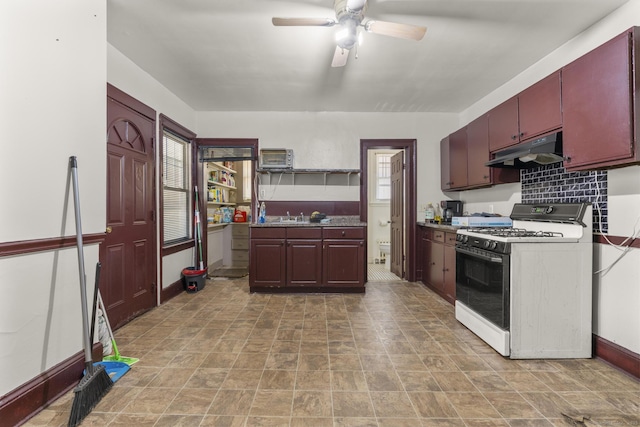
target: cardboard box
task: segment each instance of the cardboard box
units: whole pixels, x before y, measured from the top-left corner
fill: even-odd
[[[465,217],[452,217],[452,226],[471,227],[512,227],[512,222],[511,218],[507,217],[492,217],[469,216]]]

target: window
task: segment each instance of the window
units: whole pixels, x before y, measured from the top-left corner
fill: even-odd
[[[191,239],[192,235],[191,219],[192,215],[192,197],[190,173],[191,158],[188,141],[164,130],[163,135],[163,222],[164,239],[163,244],[167,245],[181,242]]]
[[[391,165],[391,161],[392,153],[376,153],[375,156],[376,174],[375,179],[375,187],[376,191],[375,196],[375,200],[381,202],[390,200],[391,189],[390,185]]]
[[[252,201],[252,191],[253,193],[252,184],[252,173],[251,171],[252,161],[246,160],[242,162],[243,179],[242,184],[243,188],[242,190],[243,202]]]

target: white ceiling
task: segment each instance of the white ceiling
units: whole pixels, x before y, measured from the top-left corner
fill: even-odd
[[[334,17],[333,0],[108,0],[108,42],[197,111],[346,111],[369,112],[460,112],[620,6],[628,0],[370,0],[365,18],[427,26],[427,32],[423,40],[416,42],[366,33],[356,60],[352,51],[347,65],[342,68],[329,67],[335,48],[334,34],[337,27],[273,27],[271,17]]]

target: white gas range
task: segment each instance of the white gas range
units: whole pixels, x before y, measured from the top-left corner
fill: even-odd
[[[540,204],[516,204],[511,212],[512,227],[481,229],[471,228],[458,230],[456,248],[456,318],[501,354],[513,358],[591,358],[592,308],[592,207],[586,203],[564,204]]]

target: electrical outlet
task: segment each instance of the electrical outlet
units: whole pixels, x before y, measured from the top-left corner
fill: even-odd
[[[261,189],[260,192],[260,199],[264,199],[266,195],[266,191],[263,189]]]
[[[490,206],[489,204],[490,213],[494,213],[494,206],[492,203]]]

